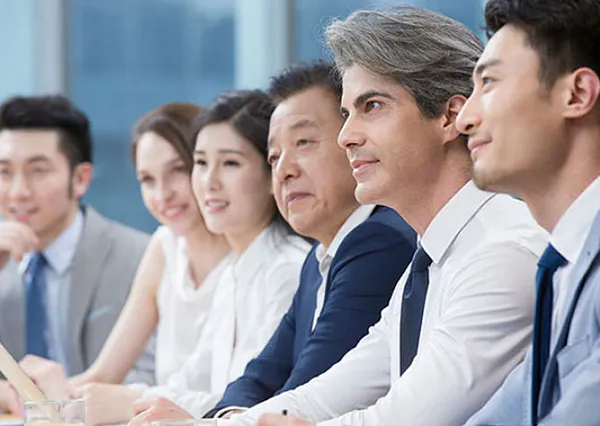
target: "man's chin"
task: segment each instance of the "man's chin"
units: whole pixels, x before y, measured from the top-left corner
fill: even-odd
[[[358,184],[355,190],[355,197],[361,205],[376,204],[380,204],[381,198],[379,194],[368,186],[364,184]]]

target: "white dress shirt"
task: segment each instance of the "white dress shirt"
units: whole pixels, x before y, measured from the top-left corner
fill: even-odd
[[[174,235],[168,227],[160,226],[155,233],[161,243],[165,260],[163,274],[157,293],[157,304],[159,316],[156,333],[155,370],[156,382],[158,386],[166,385],[171,375],[178,372],[194,350],[209,316],[215,291],[228,262],[227,257],[215,265],[202,282],[197,288],[190,275],[190,266],[185,237]]]
[[[327,278],[332,261],[335,256],[340,245],[347,235],[355,229],[359,225],[369,218],[376,206],[374,205],[364,205],[357,208],[346,220],[335,235],[330,245],[326,249],[321,243],[317,248],[315,253],[321,277],[321,283],[317,291],[317,299],[312,328],[314,330],[319,316],[323,309]]]
[[[46,299],[47,329],[45,334],[48,346],[48,354],[49,358],[63,365],[68,376],[69,372],[68,351],[68,332],[69,298],[72,276],[73,262],[79,241],[83,233],[84,223],[83,213],[79,209],[72,223],[42,251],[48,264],[44,267],[46,290]],[[30,252],[25,255],[19,266],[19,273],[23,276],[34,253]]]
[[[228,383],[241,376],[247,363],[260,352],[289,308],[294,294],[299,284],[300,271],[311,245],[298,236],[290,236],[279,224],[274,224],[263,231],[237,259],[233,254],[229,256],[214,296],[212,309],[194,352],[177,373],[171,375],[166,386],[147,389],[144,395],[159,395],[169,398],[197,417],[201,417],[219,401]]]
[[[554,301],[552,333],[553,346],[563,321],[566,309],[565,302],[569,293],[574,290],[578,283],[570,279],[574,265],[581,254],[586,239],[579,237],[589,235],[595,216],[600,209],[600,177],[597,177],[579,196],[570,206],[559,220],[552,233],[550,241],[556,250],[565,257],[568,263],[557,270],[553,278]]]
[[[330,426],[444,426],[461,425],[488,400],[507,375],[522,359],[529,344],[532,326],[537,260],[547,243],[548,235],[534,221],[524,203],[507,196],[481,192],[470,181],[438,213],[420,240],[421,245],[433,261],[429,269],[429,284],[417,355],[409,369],[400,378],[400,316],[403,290],[410,269],[401,278],[389,305],[382,313],[382,317],[357,346],[327,372],[295,390],[282,394],[260,404],[233,420],[240,424],[254,424],[262,413],[287,411],[291,414]]]

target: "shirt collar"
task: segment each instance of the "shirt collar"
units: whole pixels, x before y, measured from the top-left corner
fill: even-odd
[[[451,198],[437,214],[432,221],[421,238],[419,239],[419,243],[435,264],[438,264],[452,243],[463,229],[483,206],[492,198],[497,194],[479,190],[472,181],[469,181]]]
[[[326,250],[322,243],[318,245],[315,253],[320,269],[324,261],[328,258],[332,260],[342,242],[351,231],[366,220],[373,212],[376,206],[374,205],[361,205],[350,215],[336,233],[331,243]]]
[[[79,241],[83,232],[84,224],[84,219],[82,211],[79,208],[76,216],[69,226],[43,250],[43,254],[51,268],[59,275],[63,275],[71,265],[73,261]],[[29,252],[24,257],[19,266],[19,271],[23,274],[35,252]]]
[[[565,212],[556,225],[550,239],[552,245],[567,259],[569,263],[575,263],[579,257],[583,248],[585,241],[584,236],[587,236],[590,231],[595,216],[600,209],[600,175],[581,193]]]

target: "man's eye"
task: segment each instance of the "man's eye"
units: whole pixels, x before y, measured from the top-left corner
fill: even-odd
[[[374,109],[379,108],[381,107],[381,103],[377,101],[369,101],[365,103],[365,112],[369,112],[373,110]]]

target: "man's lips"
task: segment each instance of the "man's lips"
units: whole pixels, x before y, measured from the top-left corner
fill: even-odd
[[[353,170],[358,171],[362,168],[366,168],[365,167],[375,163],[379,161],[375,159],[354,159],[350,161],[350,164]]]
[[[470,138],[468,142],[468,148],[472,156],[474,154],[483,147],[491,142],[490,140],[486,139],[478,139]]]
[[[290,204],[294,202],[302,200],[310,196],[310,194],[305,192],[291,192],[287,194],[286,199],[286,204]]]

